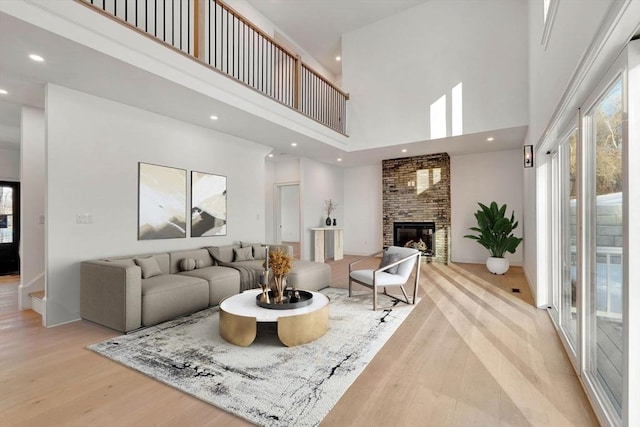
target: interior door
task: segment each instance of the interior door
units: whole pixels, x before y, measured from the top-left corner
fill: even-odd
[[[300,192],[298,183],[282,183],[276,184],[275,219],[275,225],[276,243],[286,243],[294,246],[294,256],[299,258],[302,244],[302,236],[300,230],[301,219],[300,204]]]
[[[20,268],[19,253],[20,229],[20,184],[16,182],[12,182],[0,181],[0,274],[18,273]]]

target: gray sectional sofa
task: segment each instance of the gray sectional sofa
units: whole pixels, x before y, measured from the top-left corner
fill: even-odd
[[[248,278],[247,272],[253,270],[256,278],[263,268],[264,248],[259,244],[239,244],[178,251],[94,260],[81,262],[81,297],[80,312],[82,318],[125,333],[142,327],[146,327],[212,306],[218,305],[224,298],[240,292],[244,288],[257,286],[257,281]],[[315,291],[330,285],[331,269],[328,264],[296,260],[288,277],[289,286]],[[281,249],[292,255],[291,246],[269,245],[274,249]]]

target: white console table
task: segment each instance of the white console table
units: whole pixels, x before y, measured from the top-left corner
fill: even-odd
[[[314,262],[325,262],[325,234],[331,232],[334,236],[334,260],[339,260],[343,259],[343,228],[339,227],[322,227],[318,228],[310,228],[314,233]]]

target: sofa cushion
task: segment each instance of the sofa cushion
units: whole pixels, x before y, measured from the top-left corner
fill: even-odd
[[[157,276],[162,275],[162,272],[158,263],[154,257],[149,257],[147,258],[135,258],[134,261],[141,269],[142,273],[142,278],[145,279],[151,278]]]
[[[290,286],[305,290],[316,291],[331,285],[331,268],[329,264],[300,260],[295,260],[291,271],[287,276],[287,282]]]
[[[206,308],[209,304],[209,285],[207,281],[199,278],[173,274],[165,274],[142,280],[142,326],[149,326]]]
[[[265,260],[253,260],[251,261],[241,261],[235,262],[231,265],[236,266],[243,267],[252,269],[258,271],[263,271],[264,269],[263,265],[264,261]]]
[[[233,249],[241,247],[238,245],[228,245],[224,246],[211,246],[206,248],[215,259],[225,263],[229,263],[233,262]]]
[[[134,258],[123,258],[121,259],[104,259],[104,262],[112,263],[114,265],[125,267],[130,267],[138,265],[135,263]]]
[[[243,248],[235,248],[233,249],[234,255],[234,262],[243,261],[249,261],[254,260],[254,258],[252,252],[252,247],[245,247]]]
[[[209,285],[209,305],[214,306],[219,304],[221,300],[229,296],[239,293],[240,289],[240,274],[236,269],[219,266],[212,266],[179,273],[181,275],[200,278],[208,281]]]

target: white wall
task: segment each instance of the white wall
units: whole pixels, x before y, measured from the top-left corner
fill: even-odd
[[[302,232],[301,259],[310,260],[313,255],[313,235],[309,228],[325,226],[326,213],[324,211],[324,201],[330,199],[338,204],[336,211],[332,213],[332,218],[337,218],[337,226],[343,226],[345,218],[344,211],[344,169],[305,158],[300,158],[300,171],[301,175],[300,188],[302,211]],[[326,242],[326,257],[333,257],[332,242],[329,237]],[[349,231],[345,230],[344,234],[347,235]]]
[[[23,106],[21,117],[21,204],[21,287],[33,287],[33,289],[26,289],[26,294],[35,290],[44,290],[45,250],[45,227],[44,223],[45,205],[45,191],[46,187],[45,178],[46,171],[45,158],[45,115],[43,110]],[[22,295],[22,307],[27,308],[31,302],[25,301],[26,295]]]
[[[19,146],[14,147],[2,146],[0,149],[0,180],[11,181],[20,181],[20,150]]]
[[[507,216],[515,210],[515,217],[519,222],[518,228],[514,232],[515,236],[522,237],[523,228],[522,224],[523,214],[523,158],[521,149],[505,151],[457,156],[451,156],[451,262],[484,263],[489,255],[488,251],[476,242],[462,237],[467,234],[474,234],[469,228],[477,225],[474,214],[479,209],[478,202],[487,205],[494,200],[500,206],[507,203]],[[507,253],[506,257],[512,265],[522,265],[523,257],[523,247],[521,243],[514,254]]]
[[[537,189],[536,171],[547,148],[542,147],[545,132],[558,108],[582,58],[593,39],[603,18],[611,4],[611,0],[560,0],[546,49],[541,43],[544,28],[542,2],[529,1],[529,126],[525,144],[534,145],[536,153],[534,161],[536,167],[525,170],[523,180],[523,191],[527,196],[524,200],[524,271],[538,306],[546,306],[548,302],[546,296],[548,292],[546,280],[538,280],[547,273],[538,271],[538,242],[536,193]],[[576,96],[568,110],[568,117],[558,125],[562,129],[576,115],[581,96]],[[553,144],[556,136],[553,132],[547,137],[546,145]]]
[[[543,19],[543,1],[528,1],[529,15],[529,44],[528,48],[529,58],[529,144],[537,144],[542,136],[572,77],[578,64],[592,40],[612,0],[563,0],[559,2],[549,41],[546,49],[541,44],[544,26]]]
[[[527,88],[527,2],[506,0],[467,1],[433,0],[342,36],[343,84],[351,95],[348,108],[350,144],[363,148],[431,139],[430,109],[432,104],[443,96],[447,96],[448,135],[452,135],[451,102],[453,88],[462,82],[462,134],[469,134],[489,130],[526,125],[528,120]]]
[[[344,169],[344,250],[345,254],[362,255],[368,255],[382,249],[382,164],[348,168]]]
[[[79,319],[80,261],[110,256],[185,249],[236,242],[241,240],[264,241],[265,190],[263,180],[267,147],[117,103],[50,84],[46,94],[47,158],[47,326]],[[142,241],[137,241],[138,185],[138,161],[219,174],[227,176],[228,212],[228,236]],[[77,213],[87,213],[93,216],[93,224],[76,224]]]

